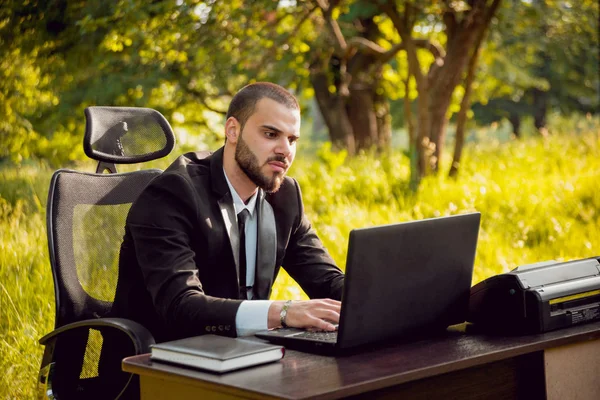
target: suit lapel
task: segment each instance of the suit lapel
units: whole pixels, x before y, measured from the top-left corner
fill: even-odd
[[[260,189],[258,201],[256,205],[257,217],[257,252],[256,265],[255,290],[255,295],[257,299],[268,299],[273,281],[273,276],[275,268],[277,244],[276,241],[276,227],[274,213],[272,207],[265,199],[265,192]]]
[[[238,230],[237,220],[235,210],[233,204],[233,199],[228,187],[223,170],[223,154],[224,150],[222,146],[212,155],[210,160],[211,178],[211,183],[212,189],[216,196],[220,211],[229,240],[233,257],[235,263],[236,277],[236,287],[239,282],[239,246],[240,238]]]
[[[239,234],[236,216],[232,198],[230,193],[228,193],[218,201],[219,206],[231,247],[232,252],[235,263],[237,279],[239,283],[240,272],[239,259],[240,235]]]

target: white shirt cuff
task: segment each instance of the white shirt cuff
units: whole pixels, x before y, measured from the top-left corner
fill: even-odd
[[[249,336],[259,331],[268,329],[268,311],[272,301],[268,300],[252,300],[250,301],[243,301],[238,309],[235,319],[237,336]]]

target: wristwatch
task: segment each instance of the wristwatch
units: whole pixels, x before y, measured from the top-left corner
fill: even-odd
[[[287,300],[284,304],[282,309],[280,313],[280,323],[283,328],[287,328],[288,326],[286,323],[287,312],[292,302],[292,300]]]

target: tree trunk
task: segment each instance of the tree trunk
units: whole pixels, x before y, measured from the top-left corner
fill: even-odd
[[[405,95],[403,101],[404,114],[409,140],[409,149],[408,147],[410,164],[410,186],[411,190],[416,191],[420,182],[420,178],[418,164],[419,159],[417,151],[417,134],[415,131],[415,126],[412,114],[412,107],[409,94],[410,94],[410,80],[411,76],[409,72],[408,75],[404,82],[405,88]]]
[[[467,121],[467,113],[470,108],[471,104],[470,100],[472,88],[472,83],[474,75],[474,69],[469,68],[469,69],[465,84],[465,92],[461,102],[460,109],[457,117],[455,139],[455,145],[453,159],[449,172],[449,177],[456,177],[458,174],[464,144],[466,123]]]
[[[428,84],[424,78],[419,85],[419,79],[417,79],[417,88],[419,95],[417,98],[417,125],[417,132],[415,146],[417,157],[417,172],[418,178],[416,184],[418,185],[422,177],[426,176],[429,172],[430,168],[429,160],[433,151],[432,144],[430,140],[429,131],[430,114],[429,113],[429,97],[425,95],[421,95],[421,93],[427,93],[427,88]]]
[[[376,57],[361,50],[357,50],[348,61],[348,74],[352,77],[349,85],[348,116],[352,125],[357,151],[375,148],[379,150],[380,138],[384,133],[380,131],[378,121],[378,105],[377,90],[380,86],[381,79],[381,68]],[[379,33],[377,26],[371,18],[360,20],[360,24],[364,29],[360,36],[372,42],[377,40]]]
[[[456,123],[455,144],[453,159],[449,172],[449,177],[456,177],[458,174],[465,137],[465,131],[467,120],[467,114],[471,107],[472,81],[473,83],[476,68],[478,53],[478,48],[470,61],[466,79],[465,80],[465,91],[460,105],[460,109],[458,114]]]
[[[515,112],[511,112],[509,116],[509,120],[511,124],[513,129],[513,133],[516,138],[520,138],[521,136],[520,131],[521,121],[520,116],[519,114]]]
[[[447,122],[447,118],[446,116],[450,101],[451,94],[440,93],[433,90],[431,90],[424,96],[430,96],[429,112],[430,118],[429,116],[428,136],[431,142],[430,147],[430,153],[428,159],[429,170],[434,173],[438,170],[440,158],[442,154]],[[447,96],[447,100],[443,97]]]
[[[409,144],[416,144],[416,137],[415,126],[414,121],[412,115],[412,108],[409,94],[410,92],[410,72],[407,77],[404,81],[405,93],[403,100],[403,108],[406,126],[407,128],[409,140]]]
[[[335,54],[323,65],[327,65],[333,75],[333,82],[331,82],[316,62],[312,67],[310,76],[318,106],[329,131],[331,141],[336,149],[346,149],[349,155],[353,155],[362,150],[369,150],[373,148],[380,150],[391,142],[391,121],[388,100],[382,96],[377,94],[377,89],[380,85],[381,77],[374,63],[374,57],[359,52],[355,53],[348,63],[349,70],[342,76],[343,71],[336,69],[339,63]],[[346,96],[342,87],[344,81],[350,81]],[[336,87],[336,93],[331,93],[329,87],[331,83]]]
[[[467,67],[467,72],[464,83],[465,89],[461,102],[459,112],[457,116],[455,139],[455,146],[453,160],[449,172],[449,177],[455,177],[458,175],[464,142],[468,111],[471,109],[471,102],[472,86],[475,76],[481,50],[481,45],[487,33],[488,26],[486,24],[479,32],[475,39],[474,48],[469,59]]]
[[[348,101],[347,113],[351,124],[357,151],[364,150],[368,150],[378,144],[378,127],[375,106],[374,91],[368,85],[355,84],[350,85],[350,95]]]
[[[375,94],[375,111],[377,122],[377,126],[378,138],[377,147],[380,152],[390,148],[392,136],[392,124],[391,126],[392,118],[390,112],[390,104],[388,99],[383,95]]]
[[[342,96],[334,95],[329,92],[327,76],[323,72],[311,70],[311,81],[320,111],[327,126],[332,144],[337,149],[346,149],[349,155],[355,155],[356,149],[352,126],[347,114],[345,100]]]
[[[533,89],[533,107],[534,125],[538,132],[543,136],[547,136],[548,132],[546,127],[547,123],[546,117],[547,113],[548,103],[548,92],[537,89]]]
[[[446,134],[447,118],[448,109],[450,105],[453,92],[460,82],[461,78],[469,60],[469,52],[473,47],[479,33],[480,25],[474,25],[472,29],[466,29],[452,37],[448,45],[448,52],[443,66],[438,69],[435,75],[435,79],[432,83],[432,87],[427,94],[430,98],[430,123],[429,134],[433,143],[433,153],[430,160],[432,171],[436,172],[439,167],[440,158],[443,153],[443,148]]]

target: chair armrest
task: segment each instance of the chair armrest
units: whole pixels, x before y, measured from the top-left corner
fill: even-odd
[[[101,318],[81,321],[69,324],[54,330],[40,339],[39,343],[45,347],[38,379],[38,399],[57,398],[81,399],[120,398],[139,398],[138,378],[121,370],[121,359],[126,356],[148,353],[155,340],[147,329],[135,321],[119,318]],[[101,331],[101,336],[90,336],[90,331]]]
[[[114,328],[123,332],[130,338],[135,349],[136,355],[150,352],[150,345],[156,343],[151,333],[143,326],[135,321],[122,318],[100,318],[98,319],[91,319],[77,322],[65,325],[53,331],[42,337],[39,341],[40,344],[45,346],[52,341],[65,332],[75,329],[101,327]]]

